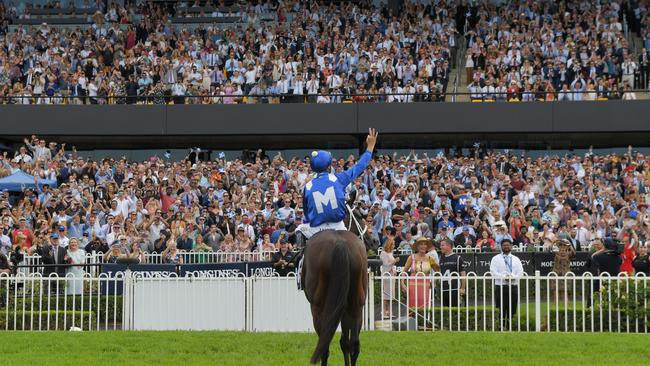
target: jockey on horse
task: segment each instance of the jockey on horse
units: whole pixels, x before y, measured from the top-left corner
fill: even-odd
[[[345,193],[347,186],[363,173],[370,162],[377,138],[378,133],[371,127],[366,139],[367,149],[360,157],[359,161],[351,168],[343,172],[334,174],[329,172],[332,160],[331,152],[323,151],[313,152],[310,163],[312,170],[318,175],[306,184],[303,191],[304,222],[295,229],[308,239],[319,232],[325,230],[347,230],[343,222],[346,215]],[[300,276],[301,271],[299,266],[298,275]],[[302,290],[302,282],[299,286]]]

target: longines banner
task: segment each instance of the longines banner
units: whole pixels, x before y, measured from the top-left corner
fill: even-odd
[[[223,263],[201,264],[186,264],[182,265],[166,264],[148,264],[132,265],[128,268],[134,272],[137,272],[137,277],[157,278],[194,276],[195,277],[235,277],[239,276],[246,277],[266,277],[275,275],[271,262],[251,262],[249,263]],[[127,269],[127,265],[121,264],[106,264],[102,266],[102,273],[106,275],[105,280],[100,281],[101,293],[104,295],[121,295],[123,291],[123,283],[122,278],[116,276],[119,272],[123,272]]]
[[[124,264],[104,264],[102,267],[102,274],[107,276],[106,280],[102,279],[100,282],[100,286],[102,295],[121,295],[123,291],[123,282],[122,277],[115,277],[119,273],[123,273],[128,267],[131,271],[136,272],[138,276],[147,277],[165,277],[176,276],[176,266],[173,264],[141,264],[128,266]]]
[[[247,263],[223,263],[201,264],[188,264],[179,266],[179,275],[182,277],[188,276],[199,277],[235,277],[239,276],[250,277],[264,277],[273,276],[274,272],[271,262],[251,262]]]
[[[552,271],[554,263],[555,254],[546,252],[523,252],[519,253],[512,253],[521,260],[524,272],[532,276],[536,270],[540,271],[541,275],[546,275]],[[479,275],[483,275],[489,271],[491,261],[498,253],[465,253],[460,254],[467,272],[473,272]],[[572,259],[570,263],[571,271],[576,275],[582,275],[585,271],[585,266],[589,253],[585,252],[578,252]],[[397,272],[408,271],[408,269],[403,268],[409,255],[402,255],[397,265]],[[372,264],[371,268],[375,274],[379,274],[379,264]]]

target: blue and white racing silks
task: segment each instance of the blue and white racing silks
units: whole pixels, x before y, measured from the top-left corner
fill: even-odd
[[[358,162],[351,168],[343,172],[334,174],[326,172],[319,173],[316,177],[305,185],[303,193],[304,223],[308,223],[312,228],[326,223],[333,223],[340,222],[345,218],[346,212],[345,202],[346,192],[346,187],[353,181],[362,174],[369,163],[371,158],[371,151],[365,151],[361,156]]]

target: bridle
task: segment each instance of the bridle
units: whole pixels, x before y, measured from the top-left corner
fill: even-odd
[[[358,233],[359,238],[363,240],[363,236],[364,236],[367,230],[367,226],[361,227],[362,226],[355,216],[353,211],[351,207],[346,203],[346,207],[349,213],[349,217],[350,217],[347,230],[351,231],[353,221],[359,233],[359,235]]]

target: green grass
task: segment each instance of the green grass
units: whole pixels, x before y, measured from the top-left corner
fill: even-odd
[[[316,335],[301,333],[177,332],[1,332],[0,337],[0,357],[2,365],[174,365],[187,366],[191,365],[256,366],[279,365],[285,366],[306,365],[316,341]],[[496,365],[500,366],[509,365],[647,365],[650,358],[650,335],[536,333],[460,333],[438,332],[429,333],[413,332],[362,332],[359,365],[383,366],[398,365]],[[332,343],[330,365],[343,365],[337,335]]]

